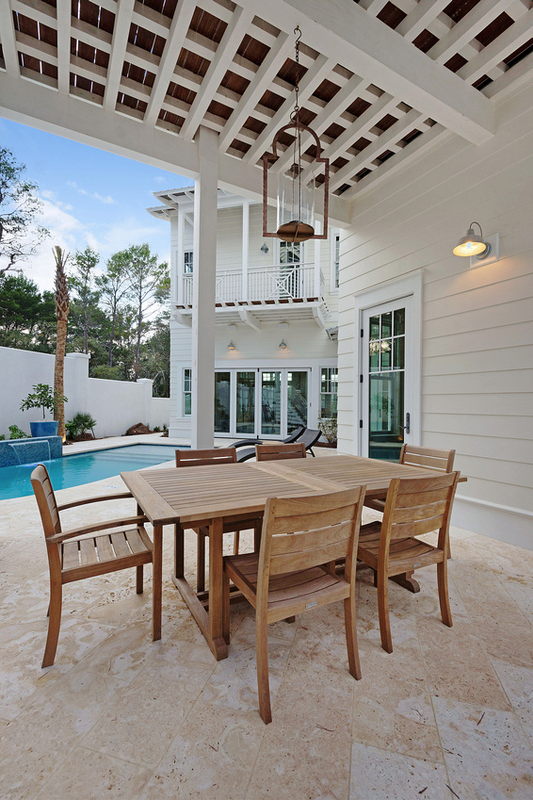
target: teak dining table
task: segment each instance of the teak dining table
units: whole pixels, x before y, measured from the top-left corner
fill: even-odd
[[[242,522],[248,520],[256,532],[255,542],[257,546],[260,520],[268,497],[299,496],[340,490],[344,488],[366,485],[366,498],[384,495],[392,478],[427,477],[435,475],[433,470],[349,455],[337,455],[314,459],[295,459],[288,461],[251,462],[183,468],[165,468],[121,473],[121,477],[153,527],[153,641],[161,639],[162,559],[163,525],[174,525],[176,542],[175,567],[172,578],[204,635],[216,660],[227,658],[227,646],[222,633],[223,585],[223,530],[236,521],[242,529]],[[184,576],[184,529],[201,526],[209,527],[209,592],[199,597]],[[418,591],[418,585],[410,575],[398,576],[398,582],[412,591]]]

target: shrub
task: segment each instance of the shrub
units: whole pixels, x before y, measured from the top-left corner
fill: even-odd
[[[328,443],[333,443],[337,441],[337,419],[330,417],[321,417],[318,422],[318,428],[323,435],[326,439]]]
[[[73,439],[90,431],[94,435],[94,427],[97,423],[95,419],[87,412],[78,412],[71,420],[65,423],[65,428],[69,439]]]
[[[68,398],[53,390],[50,385],[41,384],[37,384],[32,387],[33,391],[21,402],[20,409],[24,411],[34,408],[41,408],[43,421],[45,418],[45,411],[54,412],[57,404],[61,402],[67,402]]]
[[[17,425],[11,425],[8,429],[10,433],[10,439],[12,440],[25,438],[29,438],[27,433],[23,432]]]

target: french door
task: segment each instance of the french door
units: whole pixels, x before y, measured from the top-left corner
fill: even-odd
[[[216,371],[215,376],[215,433],[239,437],[250,436],[276,439],[285,437],[301,424],[307,425],[309,410],[309,370],[273,369],[242,370]]]
[[[413,393],[415,366],[413,356],[413,326],[412,299],[410,296],[364,309],[361,319],[361,395],[360,399],[362,443],[362,453],[372,458],[394,461],[398,460],[401,447],[404,442],[412,441],[413,411],[415,407]]]

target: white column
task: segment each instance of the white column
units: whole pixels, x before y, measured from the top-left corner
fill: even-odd
[[[314,297],[320,297],[321,287],[321,263],[320,265],[321,257],[321,244],[322,240],[314,239]],[[320,234],[322,229],[321,223],[316,220],[316,233]]]
[[[192,334],[192,379],[191,448],[212,448],[214,441],[214,366],[215,332],[216,255],[218,152],[218,133],[201,125],[196,138],[198,149],[199,175],[195,182],[194,209],[194,247]]]
[[[183,283],[184,279],[183,275],[184,271],[184,228],[185,216],[181,204],[178,208],[177,229],[177,249],[175,267],[175,279],[176,283],[175,298],[178,305],[183,305],[184,299],[184,288]]]
[[[249,297],[248,286],[249,246],[249,202],[244,200],[242,208],[242,299],[248,301]]]

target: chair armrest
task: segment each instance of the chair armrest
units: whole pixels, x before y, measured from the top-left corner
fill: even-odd
[[[119,494],[98,496],[75,501],[62,505],[58,505],[57,510],[62,511],[71,508],[95,502],[101,502],[109,500],[132,498],[134,496],[129,492]]]
[[[91,525],[78,527],[46,538],[47,543],[60,543],[68,539],[93,532],[106,530],[114,528],[123,528],[129,525],[141,525],[148,520],[146,516],[142,515],[104,521]]]

